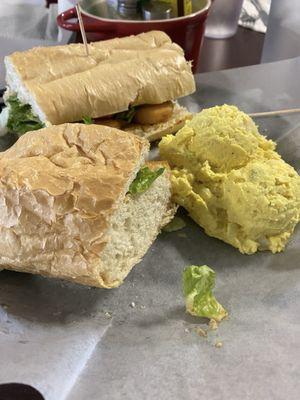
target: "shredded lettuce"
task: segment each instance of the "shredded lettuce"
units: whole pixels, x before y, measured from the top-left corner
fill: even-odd
[[[131,123],[135,115],[136,111],[136,107],[132,106],[127,110],[126,111],[115,114],[115,119],[120,119],[125,121],[129,123]]]
[[[175,216],[172,221],[165,226],[162,230],[169,233],[172,232],[174,232],[183,229],[186,225],[185,221],[182,218]]]
[[[9,105],[9,114],[7,124],[8,132],[13,133],[19,136],[23,135],[27,132],[43,128],[45,126],[36,115],[32,112],[31,106],[28,104],[24,104],[20,102],[16,95],[12,95],[6,100]]]
[[[131,123],[133,119],[136,112],[136,107],[130,107],[129,109],[123,112],[118,113],[114,115],[114,119],[117,119],[125,121],[128,123]],[[83,116],[82,119],[83,123],[86,124],[93,124],[94,122],[92,118],[88,116]]]
[[[196,266],[192,265],[185,268],[183,272],[183,289],[186,305],[186,311],[191,314],[196,316],[203,317],[220,321],[229,314],[227,312],[223,307],[216,299],[213,294],[212,291],[215,285],[215,273],[212,269],[205,265],[201,266]]]
[[[83,123],[86,124],[93,124],[94,122],[92,118],[88,116],[83,116],[82,119]]]
[[[157,178],[164,172],[165,168],[161,168],[157,169],[154,171],[150,170],[148,167],[145,167],[141,168],[133,182],[131,184],[129,188],[129,193],[133,195],[138,194],[140,194],[146,191]]]

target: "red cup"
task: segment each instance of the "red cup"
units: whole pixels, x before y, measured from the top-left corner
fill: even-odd
[[[131,20],[109,19],[104,18],[91,14],[82,9],[82,16],[88,42],[111,39],[117,37],[123,37],[153,30],[161,30],[168,34],[170,38],[184,49],[186,59],[193,62],[193,71],[195,74],[198,64],[201,46],[204,36],[205,23],[211,4],[211,0],[203,0],[203,6],[198,11],[186,16],[176,18],[160,20],[138,21]],[[59,26],[69,31],[80,32],[79,22],[70,22],[69,20],[77,17],[77,13],[75,7],[58,15],[57,22]]]

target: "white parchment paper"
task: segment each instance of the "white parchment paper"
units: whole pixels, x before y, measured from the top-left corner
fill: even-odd
[[[47,400],[132,400],[149,399],[172,400],[177,399],[196,400],[200,399],[221,400],[299,400],[300,387],[300,231],[299,226],[284,253],[273,255],[266,251],[250,256],[242,255],[234,248],[208,236],[182,212],[187,224],[183,230],[171,233],[162,233],[139,265],[134,269],[121,287],[111,291],[89,288],[39,277],[4,271],[0,272],[0,382],[15,382],[30,383],[41,391]],[[300,58],[276,63],[200,75],[196,76],[198,91],[183,101],[194,111],[216,104],[237,104],[241,109],[250,112],[296,107],[300,105],[300,82],[298,78]],[[185,314],[181,285],[182,269],[189,264],[207,264],[217,271],[216,295],[229,312],[229,319],[221,324],[217,331],[209,332],[207,338],[198,335],[197,328],[207,329],[207,322]],[[300,115],[257,120],[260,130],[278,143],[278,149],[284,159],[300,171]],[[216,341],[222,341],[223,347],[215,348]]]

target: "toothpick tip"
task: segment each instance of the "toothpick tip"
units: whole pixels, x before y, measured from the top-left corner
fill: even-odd
[[[76,7],[77,15],[78,17],[81,34],[83,41],[85,49],[86,55],[87,56],[89,56],[89,50],[87,41],[86,34],[84,27],[83,19],[82,18],[81,11],[79,3],[77,3],[75,7]]]

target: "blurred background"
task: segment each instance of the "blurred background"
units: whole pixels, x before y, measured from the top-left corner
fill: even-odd
[[[198,73],[245,66],[300,56],[300,0],[150,0],[81,0],[80,5],[88,41],[100,40],[137,33],[148,30],[159,29],[166,31],[172,39],[184,48],[187,58],[193,61],[194,72]],[[38,45],[54,45],[82,41],[74,5],[78,2],[74,0],[0,0],[0,59],[1,63],[0,76],[0,88],[4,87],[4,79],[3,56],[16,50],[22,50]]]

